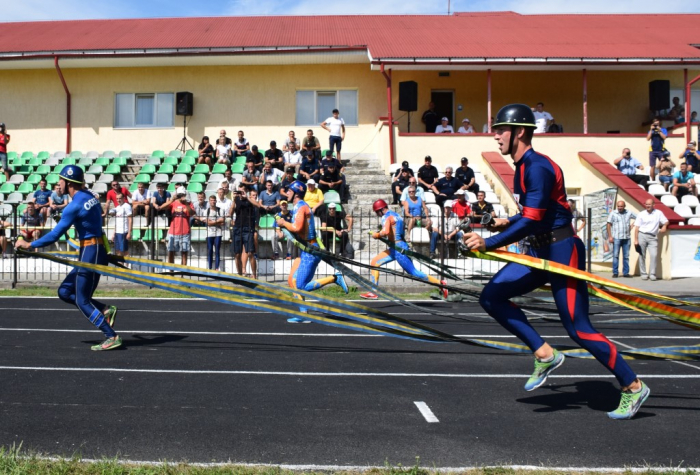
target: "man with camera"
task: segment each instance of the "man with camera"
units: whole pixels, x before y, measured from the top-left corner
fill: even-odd
[[[229,211],[229,215],[232,219],[235,212],[235,218],[232,229],[232,251],[235,260],[237,273],[243,276],[243,270],[247,268],[248,261],[250,261],[253,278],[257,278],[257,263],[254,257],[255,248],[254,239],[255,231],[259,216],[259,208],[249,200],[245,185],[242,184],[236,192],[232,205]]]
[[[640,184],[646,188],[647,190],[648,186],[649,177],[645,175],[636,175],[636,169],[643,170],[644,168],[641,162],[635,158],[631,156],[631,152],[629,148],[624,148],[621,156],[615,159],[614,162],[620,172],[636,183]]]
[[[190,251],[190,218],[194,213],[194,209],[189,200],[188,193],[183,185],[176,189],[174,197],[167,201],[163,207],[170,210],[171,221],[167,236],[168,262],[174,264],[174,257],[176,252],[181,252],[181,265],[187,265],[188,252]]]
[[[679,158],[685,159],[685,162],[688,166],[688,170],[694,173],[700,173],[700,155],[697,150],[697,145],[695,141],[691,141],[687,146],[685,151],[679,155]]]
[[[673,168],[677,165],[670,158],[670,153],[666,152],[659,161],[658,166],[659,171],[658,178],[659,182],[663,185],[666,191],[668,191],[670,185],[673,181]]]
[[[649,155],[650,177],[652,181],[655,179],[655,174],[656,160],[662,158],[665,151],[665,146],[664,144],[668,134],[667,129],[661,127],[659,118],[657,116],[653,121],[649,131],[647,135],[646,140],[651,142]]]

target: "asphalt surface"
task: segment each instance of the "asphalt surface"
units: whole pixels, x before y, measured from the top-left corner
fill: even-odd
[[[456,344],[434,344],[358,334],[316,324],[292,325],[277,315],[195,300],[120,300],[116,327],[126,343],[123,349],[107,352],[89,351],[103,337],[74,309],[56,299],[2,298],[0,302],[0,445],[18,444],[47,455],[118,458],[141,461],[235,462],[327,466],[383,466],[387,464],[420,465],[432,467],[467,467],[485,465],[542,465],[558,467],[611,467],[664,466],[700,467],[699,435],[700,365],[662,361],[633,361],[632,365],[651,387],[652,395],[633,421],[611,421],[605,413],[618,405],[619,391],[615,381],[597,361],[568,359],[543,387],[529,394],[521,388],[532,369],[531,357]],[[700,333],[663,322],[605,323],[639,317],[628,310],[594,307],[597,327],[622,347],[699,344]],[[463,320],[422,314],[414,309],[378,302],[383,309],[454,334],[515,341],[472,304],[420,303],[450,311]],[[559,323],[539,319],[533,323],[552,343],[571,344]],[[430,412],[422,413],[416,403],[422,403]]]

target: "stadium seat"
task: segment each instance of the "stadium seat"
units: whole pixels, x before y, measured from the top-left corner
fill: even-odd
[[[102,173],[98,178],[97,183],[109,183],[114,180],[114,176],[111,174]]]
[[[37,158],[43,161],[47,160],[49,157],[50,159],[50,155],[48,151],[41,151],[37,154]]]
[[[192,166],[190,165],[185,164],[181,164],[176,168],[176,173],[188,174],[192,173]]]
[[[187,190],[188,192],[197,193],[202,192],[204,188],[203,189],[203,185],[200,181],[195,183],[191,183],[187,186]]]
[[[151,182],[151,178],[150,175],[146,174],[138,174],[133,181],[133,183],[145,183],[147,184]]]
[[[700,203],[697,197],[693,195],[686,195],[682,196],[681,200],[681,204],[684,204],[689,206],[693,208],[695,208],[700,205]]]
[[[4,173],[0,173],[0,184],[4,183],[6,182],[6,178]]]
[[[132,154],[131,151],[127,150],[124,150],[119,153],[119,157],[130,159],[132,158]]]
[[[693,217],[688,220],[688,225],[695,226],[700,226],[700,217]]]
[[[49,157],[44,163],[44,165],[54,167],[59,165],[60,163],[60,159],[56,157]]]
[[[66,153],[62,151],[55,151],[50,157],[57,158],[60,160],[65,159],[66,157]]]
[[[673,209],[679,204],[678,200],[675,196],[668,194],[667,194],[660,197],[660,201],[665,205]]]
[[[195,227],[191,228],[191,242],[202,242],[206,241],[207,235],[207,228],[205,227]]]
[[[111,164],[105,169],[105,173],[108,173],[116,175],[120,175],[121,173],[121,168],[119,165]]]
[[[190,183],[205,183],[207,182],[206,175],[205,175],[201,173],[195,173],[191,176],[190,181]]]
[[[65,166],[70,165],[75,165],[77,164],[77,160],[75,158],[71,157],[66,157],[61,160],[61,165]]]
[[[245,165],[243,164],[233,163],[235,164],[232,164],[230,170],[231,168],[232,173],[237,174],[242,174],[245,169]],[[226,165],[224,164],[216,164],[214,170],[218,170],[216,168],[217,165],[222,165],[220,166],[226,167]]]
[[[424,195],[426,204],[432,204],[436,203],[436,199],[434,193],[430,192],[425,192]]]
[[[500,201],[497,195],[493,192],[487,192],[489,191],[485,192],[485,201],[492,204],[496,203],[500,203]]]
[[[273,228],[273,224],[275,223],[275,220],[273,216],[269,215],[264,215],[266,216],[261,216],[259,222],[259,227],[262,228]]]
[[[189,182],[187,174],[183,173],[177,173],[172,176],[171,181],[173,184],[180,183],[185,183]]]
[[[401,168],[401,164],[399,163],[394,163],[389,166],[389,175],[393,177],[397,170]],[[322,155],[325,156],[325,155],[326,154]]]
[[[209,166],[206,164],[199,164],[195,166],[193,173],[198,174],[209,174],[210,172]]]
[[[20,158],[26,163],[28,161],[34,158],[36,158],[35,157],[33,153],[34,152],[27,151],[23,152]]]
[[[142,166],[142,167],[139,174],[147,174],[152,175],[156,173],[156,169],[155,165],[150,164],[146,164]]]
[[[212,173],[215,174],[223,174],[228,168],[228,166],[224,164],[216,164],[213,166]],[[242,167],[240,172],[233,172],[236,173],[241,173],[245,169],[243,168]],[[231,168],[232,172],[233,170],[233,165]]]
[[[117,156],[115,152],[110,150],[107,150],[102,153],[101,157],[111,159],[116,157]]]
[[[88,151],[85,155],[86,158],[96,159],[100,157],[100,156],[99,152],[95,151]]]
[[[106,182],[97,182],[99,183],[95,183],[91,190],[92,192],[97,193],[101,195],[106,194],[108,190],[108,186]]]
[[[21,175],[12,175],[9,180],[8,183],[12,183],[17,185],[23,183],[25,180],[25,176]]]
[[[27,176],[33,173],[35,167],[27,165],[23,165],[21,166],[15,167],[15,173],[23,175],[27,175]]]
[[[111,164],[121,166],[119,167],[123,167],[127,165],[127,158],[123,157],[116,157],[111,160]]]
[[[80,151],[72,151],[69,156],[77,160],[78,160],[85,157],[84,156],[82,152]]]
[[[156,157],[151,157],[147,159],[146,164],[149,164],[159,166],[161,165],[161,159]]]
[[[88,173],[84,174],[84,179],[86,184],[90,185],[96,182],[96,176],[93,174]]]
[[[128,189],[132,193],[138,189],[138,183],[132,182]]]
[[[17,190],[17,191],[26,195],[27,194],[33,193],[36,189],[36,188],[33,184],[26,182],[20,184]]]
[[[651,184],[653,185],[649,185],[648,193],[656,197],[657,197],[670,194],[669,193],[669,192],[665,190],[664,186],[659,184]]]
[[[473,192],[467,191],[467,200],[471,203],[477,202],[477,198],[475,194]]]
[[[7,152],[8,158],[9,161],[11,162],[16,159],[18,158],[18,156],[17,152],[11,151],[9,152]]]
[[[150,242],[154,240],[153,237],[153,233],[151,228],[145,230],[144,235],[143,233],[142,241]],[[157,240],[162,240],[163,238],[163,229],[160,229],[156,230],[155,235]]]
[[[87,173],[91,173],[97,175],[102,174],[104,171],[104,167],[100,165],[91,165],[86,171]]]
[[[150,191],[153,193],[155,193],[157,191],[157,187],[158,183],[156,182],[151,182],[151,183],[148,187],[148,191]],[[167,180],[163,182],[161,183],[166,183],[167,181]],[[132,186],[134,186],[133,184]]]
[[[685,219],[687,219],[695,217],[695,215],[689,205],[683,204],[679,204],[672,210]]]
[[[94,165],[97,165],[105,167],[109,165],[110,163],[110,159],[105,157],[99,157],[94,161]]]
[[[28,166],[36,167],[42,164],[42,162],[40,159],[36,158],[31,158],[27,163]]]
[[[37,185],[38,185],[42,178],[42,175],[36,173],[31,175],[27,178],[26,182],[36,186]]]
[[[438,204],[430,203],[432,204],[426,204],[430,217],[433,221],[434,223],[438,223],[442,215],[442,211]]]
[[[423,228],[414,227],[411,232],[411,241],[414,243],[430,243],[430,234],[427,229]]]
[[[324,203],[328,204],[331,203],[341,203],[340,195],[335,191],[333,190],[328,190],[324,195]]]
[[[171,182],[168,186],[166,190],[167,191],[171,193],[171,194],[175,192],[176,187],[176,183],[175,182]]]
[[[505,218],[507,218],[507,214],[505,208],[500,204],[493,204],[494,212],[494,217]]]
[[[194,157],[195,159],[198,158],[199,154],[197,150],[187,150],[185,154],[185,157]]]
[[[238,164],[243,164],[245,167],[245,164],[247,160],[245,156],[238,156],[233,158],[233,163]]]
[[[56,173],[53,173],[46,175],[47,184],[49,187],[53,187],[59,180],[59,175]],[[94,175],[92,175],[93,177],[93,183],[94,181]],[[87,174],[86,176],[86,183],[87,181]]]
[[[212,181],[208,182],[205,191],[205,193],[209,194],[212,193],[216,193],[219,187],[219,182],[210,182]]]
[[[6,203],[19,203],[23,201],[24,201],[24,194],[20,192],[13,192],[8,195],[5,200]]]
[[[196,162],[196,159],[192,157],[185,157],[187,156],[183,157],[182,158],[180,161],[181,164],[185,164],[191,166],[195,166]]]
[[[215,183],[219,184],[224,178],[224,175],[220,173],[212,173],[209,177],[208,182],[211,183]]]
[[[0,218],[6,219],[6,218],[12,214],[12,206],[11,206],[7,204],[2,204],[4,205],[0,205]],[[4,197],[1,197],[0,201],[5,201]]]
[[[178,159],[175,157],[165,157],[163,160],[163,164],[168,164],[173,166],[174,167],[178,165]]]
[[[161,150],[155,150],[151,153],[151,157],[164,158],[165,156],[165,152]]]
[[[153,177],[151,181],[154,183],[166,183],[170,181],[169,176],[168,174],[160,173],[156,173]]]
[[[81,165],[89,167],[90,166],[93,164],[93,159],[85,157],[78,160],[78,164]]]
[[[159,166],[157,171],[158,173],[167,174],[173,174],[174,172],[174,166],[171,164],[167,164],[163,164]]]
[[[42,175],[46,175],[50,173],[51,169],[49,166],[45,165],[41,165],[36,168],[35,173],[38,174]]]
[[[171,150],[168,155],[168,156],[175,157],[179,159],[183,157],[183,155],[182,151],[178,150]]]

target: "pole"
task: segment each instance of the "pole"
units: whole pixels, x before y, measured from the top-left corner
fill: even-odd
[[[491,127],[492,107],[492,82],[491,69],[487,69],[487,115],[488,133],[492,133]]]
[[[17,286],[18,280],[18,255],[17,251],[13,249],[13,276],[12,287],[14,290]],[[19,204],[14,202],[12,205],[12,216],[14,216],[13,223],[13,235],[15,240],[19,237],[17,224],[19,217],[17,213]],[[14,241],[11,242],[14,244]]]
[[[410,133],[411,129],[410,112],[410,111],[407,112],[408,120],[408,133]]]
[[[59,65],[59,57],[55,55],[54,59],[55,67],[63,86],[64,90],[66,94],[67,105],[66,112],[67,110],[66,129],[67,136],[66,141],[66,154],[69,154],[71,150],[71,94],[68,88]]]
[[[588,135],[588,124],[587,103],[587,70],[583,68],[583,133]]]
[[[390,149],[390,163],[392,164],[396,163],[395,156],[395,151],[393,125],[392,98],[392,90],[391,69],[387,73],[384,69],[384,65],[383,62],[380,66],[380,71],[384,76],[386,80],[387,88],[387,97],[388,117],[389,127],[390,135],[389,133]]]
[[[587,229],[587,270],[590,274],[592,271],[592,248],[591,244],[592,238],[592,208],[587,208],[587,224],[586,222]]]

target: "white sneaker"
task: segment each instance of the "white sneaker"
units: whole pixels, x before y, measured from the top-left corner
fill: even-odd
[[[654,275],[651,275],[650,278],[651,281],[656,281],[657,279],[658,278]]]
[[[648,280],[648,276],[646,275],[642,275],[641,278],[643,280]]]

